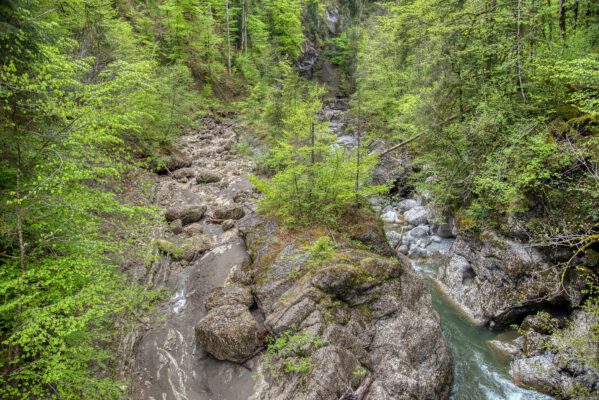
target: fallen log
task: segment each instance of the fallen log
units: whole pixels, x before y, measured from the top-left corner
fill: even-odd
[[[386,150],[382,152],[379,156],[383,156],[393,151],[410,143],[423,135],[428,132],[422,132],[418,134]]]
[[[419,133],[412,137],[396,145],[395,145],[379,154],[379,156],[383,156],[391,152],[408,144],[429,132],[430,131],[425,131],[427,132],[423,132]],[[437,124],[433,127],[439,127],[457,118],[458,116],[459,115],[454,115]]]

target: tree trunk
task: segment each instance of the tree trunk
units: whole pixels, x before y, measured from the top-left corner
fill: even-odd
[[[247,6],[247,0],[243,0],[242,24],[243,25],[242,42],[242,47],[244,50],[246,58],[248,55],[248,39],[247,24],[248,20],[247,13],[248,13]]]
[[[356,165],[355,188],[355,205],[358,206],[359,204],[360,177],[361,157],[361,95],[362,94],[358,93],[358,109],[357,132],[357,137],[356,160]]]
[[[522,4],[522,0],[518,0],[517,19],[517,60],[518,80],[521,94],[524,102],[526,102],[526,97],[524,89],[523,80],[522,54],[522,26],[521,22]]]
[[[230,35],[230,31],[229,10],[229,0],[225,0],[226,12],[226,21],[227,43],[227,69],[228,75],[231,75],[231,54]]]
[[[547,25],[548,29],[548,34],[546,37],[547,40],[552,41],[553,39],[553,18],[547,18],[546,13],[543,13],[543,20],[545,24],[543,25]],[[551,0],[547,0],[547,8],[551,10]]]
[[[566,34],[566,0],[559,0],[558,24],[562,38],[564,38],[565,40]]]
[[[17,307],[17,318],[20,319],[22,308],[22,303],[21,305],[23,290],[23,284],[22,280],[24,277],[26,270],[25,258],[26,254],[23,231],[23,217],[21,203],[21,170],[22,166],[20,145],[17,141],[17,157],[15,191],[16,207],[15,211],[16,215],[16,226],[19,249],[19,267],[20,271],[19,280],[20,280],[19,287],[19,291]]]
[[[430,131],[425,131],[420,133],[419,133],[408,139],[386,150],[379,154],[379,158],[395,150],[408,144],[429,132]],[[461,116],[457,114],[451,116],[443,121],[435,125],[435,127],[440,127],[447,123],[452,121]]]
[[[310,131],[311,151],[311,165],[314,165],[315,163],[315,131],[314,122],[311,122],[310,125]]]

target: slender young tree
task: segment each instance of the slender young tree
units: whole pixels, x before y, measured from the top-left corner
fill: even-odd
[[[227,47],[227,69],[228,75],[231,75],[231,51],[230,30],[229,5],[229,0],[225,0],[226,22]]]
[[[247,29],[248,21],[248,9],[247,0],[243,0],[242,7],[242,48],[246,57],[248,56],[248,27]]]

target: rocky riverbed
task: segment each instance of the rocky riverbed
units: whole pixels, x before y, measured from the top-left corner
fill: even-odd
[[[153,180],[153,203],[164,210],[165,222],[155,235],[156,252],[154,261],[149,269],[142,266],[132,271],[134,279],[154,289],[166,288],[172,295],[142,327],[127,336],[122,347],[123,357],[128,363],[121,368],[130,375],[132,383],[130,399],[171,399],[178,400],[225,399],[245,399],[253,392],[254,382],[251,375],[251,361],[245,366],[215,359],[196,343],[195,324],[208,313],[204,303],[213,288],[224,284],[231,270],[250,262],[245,243],[235,226],[238,220],[254,210],[254,189],[245,176],[253,170],[253,163],[233,153],[232,149],[237,140],[234,121],[206,119],[204,130],[181,137],[176,144],[176,150],[167,164]]]

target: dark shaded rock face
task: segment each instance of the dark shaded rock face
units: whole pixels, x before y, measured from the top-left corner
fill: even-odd
[[[484,233],[479,240],[468,241],[462,237],[458,237],[453,247],[451,259],[440,268],[438,278],[447,292],[476,320],[482,324],[488,324],[493,328],[507,327],[513,323],[518,323],[527,315],[547,307],[571,307],[575,301],[577,290],[568,290],[569,296],[559,289],[561,269],[550,266],[551,261],[538,249],[491,233]]]
[[[314,259],[305,248],[312,242],[304,237],[282,237],[273,223],[251,215],[238,222],[238,228],[244,235],[254,263],[246,268],[236,270],[228,280],[236,282],[249,281],[256,302],[265,319],[263,324],[271,337],[282,337],[311,338],[312,344],[305,344],[291,351],[284,349],[272,352],[260,361],[258,388],[252,399],[338,399],[368,382],[369,390],[368,399],[448,399],[451,383],[451,359],[442,334],[438,317],[432,308],[430,295],[422,281],[409,267],[405,259],[387,258],[368,249],[357,249],[351,241],[341,241],[331,258],[323,260]],[[371,229],[370,242],[386,242],[382,230]]]
[[[383,227],[382,223],[374,214],[369,216],[361,215],[348,215],[345,217],[354,222],[347,228],[350,239],[360,242],[366,246],[375,253],[380,255],[390,257],[395,255],[395,253],[388,243]]]

